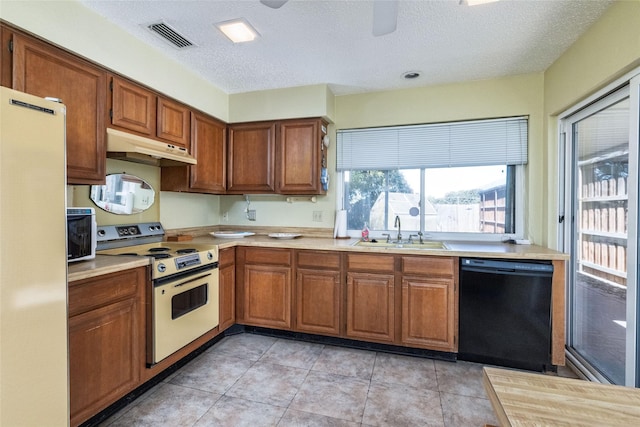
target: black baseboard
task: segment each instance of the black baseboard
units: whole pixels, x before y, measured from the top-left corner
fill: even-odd
[[[349,339],[289,331],[265,328],[261,327],[234,325],[244,327],[244,332],[281,338],[350,348],[359,349],[426,358],[455,362],[457,360],[456,353],[436,351],[432,350],[414,348],[378,343],[367,342]]]

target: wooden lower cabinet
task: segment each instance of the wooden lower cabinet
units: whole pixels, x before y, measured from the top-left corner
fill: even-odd
[[[237,293],[240,303],[236,305],[239,315],[239,322],[248,325],[267,327],[287,330],[292,328],[292,277],[291,258],[292,250],[286,249],[251,248],[237,248]]]
[[[347,277],[347,314],[346,337],[387,342],[393,342],[395,338],[394,299],[395,278],[393,274],[379,274],[348,272]]]
[[[119,399],[140,385],[142,371],[145,359],[145,287],[148,275],[146,266],[69,283],[69,367],[70,389],[70,425],[77,426]]]
[[[228,248],[220,250],[219,255],[219,330],[221,333],[236,322],[235,311],[235,277],[236,279],[235,270],[236,266],[235,261],[235,248]]]
[[[415,256],[401,258],[403,276],[401,281],[402,293],[402,309],[401,344],[406,346],[426,348],[435,350],[453,352],[457,351],[457,282],[458,278],[457,259],[452,257],[440,257]]]
[[[340,335],[340,325],[340,273],[332,271],[308,270],[299,269],[297,273],[296,290],[296,330],[304,332],[326,335]]]
[[[295,331],[324,335],[339,336],[342,331],[341,325],[343,292],[341,266],[341,257],[339,253],[306,250],[298,251],[296,260],[297,272],[295,293],[296,297],[296,304]]]
[[[395,257],[391,255],[384,255],[356,253],[346,255],[347,282],[346,309],[346,337],[389,343],[394,343],[396,336],[395,305]]]
[[[403,277],[402,282],[402,344],[413,347],[420,347],[451,352],[455,350],[455,331],[453,319],[454,297],[453,280],[447,279],[438,279]]]

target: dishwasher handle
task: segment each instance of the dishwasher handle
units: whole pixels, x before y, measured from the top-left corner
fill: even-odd
[[[461,270],[466,271],[472,271],[484,273],[503,274],[525,274],[549,276],[553,274],[553,265],[549,263],[525,262],[513,260],[475,259],[477,258],[461,258]]]

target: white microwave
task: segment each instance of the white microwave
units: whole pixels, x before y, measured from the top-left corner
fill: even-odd
[[[66,216],[67,220],[67,261],[72,262],[91,259],[95,258],[97,234],[97,226],[94,208],[77,208],[67,208]]]

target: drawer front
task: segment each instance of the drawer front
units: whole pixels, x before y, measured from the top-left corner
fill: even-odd
[[[336,253],[323,251],[302,250],[297,252],[297,264],[299,267],[338,270],[340,269],[340,254]]]
[[[350,271],[358,270],[372,272],[385,272],[394,273],[395,256],[390,255],[356,254],[347,254],[347,269]]]
[[[454,257],[415,256],[417,257],[402,256],[402,274],[408,274],[427,275],[431,276],[454,277],[456,264]]]
[[[245,248],[245,263],[258,264],[287,265],[285,266],[291,266],[291,250],[285,249],[259,248]]]
[[[124,271],[110,274],[89,279],[71,282],[68,289],[69,297],[69,315],[70,317],[121,300],[135,297],[138,284],[137,269],[131,269]]]
[[[219,251],[219,266],[222,267],[236,263],[235,262],[235,248],[227,248]]]

